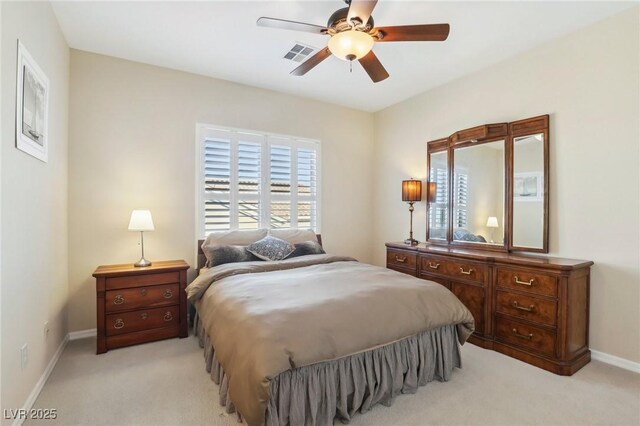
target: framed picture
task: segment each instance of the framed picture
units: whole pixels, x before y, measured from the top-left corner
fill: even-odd
[[[44,162],[48,162],[48,114],[49,80],[22,43],[18,39],[18,44],[16,100],[16,147],[25,152]]]
[[[543,201],[543,177],[542,172],[523,172],[514,174],[514,201],[534,202],[535,201],[539,202]]]

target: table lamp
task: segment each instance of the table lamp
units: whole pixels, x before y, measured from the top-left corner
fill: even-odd
[[[417,201],[421,201],[422,189],[422,182],[419,180],[415,180],[411,178],[410,180],[406,180],[402,181],[402,200],[409,203],[410,219],[410,232],[409,239],[404,241],[405,244],[416,245],[418,244],[418,241],[413,238],[412,225],[412,217],[414,209],[413,203]]]
[[[493,228],[497,228],[499,227],[497,217],[488,217],[488,219],[486,225],[490,230],[490,243],[494,243],[493,236],[494,231]]]
[[[144,258],[144,246],[143,231],[154,231],[154,226],[151,213],[149,210],[133,210],[131,216],[128,228],[129,231],[140,231],[141,251],[141,259],[133,266],[142,267],[150,266],[153,264]]]

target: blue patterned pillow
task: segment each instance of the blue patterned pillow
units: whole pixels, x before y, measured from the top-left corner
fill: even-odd
[[[261,259],[275,261],[284,259],[292,253],[295,248],[293,244],[278,238],[268,235],[266,237],[247,246],[246,250]]]

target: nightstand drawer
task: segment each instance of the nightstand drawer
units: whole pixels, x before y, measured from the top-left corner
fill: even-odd
[[[533,296],[525,296],[508,292],[503,290],[496,290],[496,311],[504,314],[526,319],[535,322],[552,326],[555,326],[557,321],[557,302]]]
[[[387,249],[387,266],[394,266],[415,271],[416,269],[416,261],[417,257],[416,253],[412,252],[404,252],[406,251]]]
[[[140,275],[133,275],[111,278],[107,278],[106,283],[106,289],[111,290],[144,286],[151,286],[165,284],[180,283],[180,272],[168,272],[166,273],[160,273]]]
[[[149,309],[157,307],[174,305],[179,303],[179,284],[167,284],[165,285],[116,290],[110,290],[105,292],[105,308],[107,313],[125,311],[134,309],[145,308]]]
[[[557,280],[554,276],[507,269],[497,268],[497,285],[520,290],[553,297],[557,296]]]
[[[141,310],[116,314],[111,314],[106,316],[106,335],[108,336],[169,326],[178,324],[179,320],[179,305],[169,307]]]

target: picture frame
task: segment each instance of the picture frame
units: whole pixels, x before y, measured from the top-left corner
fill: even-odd
[[[18,40],[16,100],[16,148],[44,162],[48,162],[48,118],[49,96],[49,79],[22,43]]]
[[[514,173],[514,178],[513,195],[514,201],[521,202],[543,202],[543,176],[542,172],[522,172],[520,173]]]

